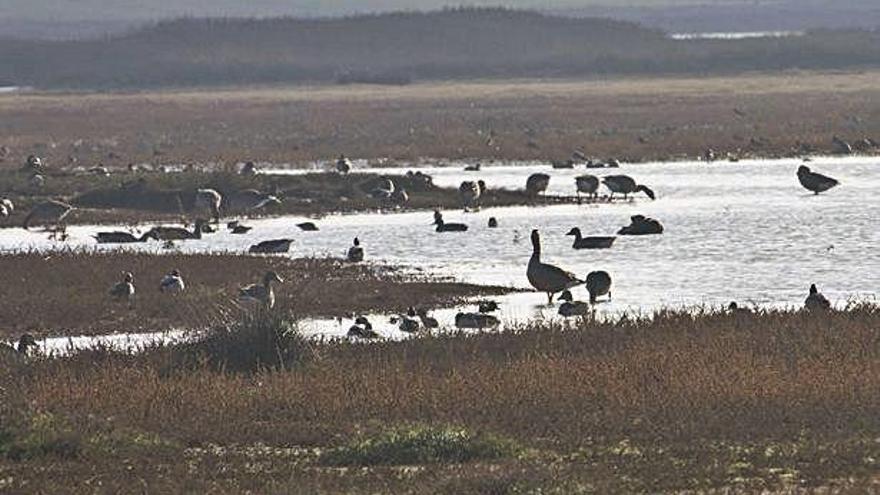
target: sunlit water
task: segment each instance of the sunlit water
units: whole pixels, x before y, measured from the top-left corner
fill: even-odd
[[[491,208],[472,213],[445,211],[446,221],[468,223],[470,230],[464,233],[435,233],[430,212],[368,213],[318,218],[319,232],[302,232],[294,225],[304,218],[288,217],[246,221],[255,228],[245,237],[222,232],[176,245],[183,252],[230,251],[241,252],[259,240],[283,237],[296,238],[291,256],[343,256],[355,235],[361,239],[369,260],[398,265],[467,282],[529,288],[524,271],[530,255],[529,232],[536,227],[542,234],[544,260],[584,276],[592,270],[607,270],[613,277],[612,300],[596,306],[599,314],[648,313],[659,307],[719,306],[735,299],[742,304],[770,307],[800,306],[810,283],[815,283],[838,306],[853,298],[874,299],[880,286],[880,263],[875,252],[880,237],[877,222],[880,217],[880,159],[860,157],[840,159],[818,158],[807,165],[840,180],[842,185],[818,197],[801,188],[794,174],[801,160],[747,161],[736,163],[651,163],[623,166],[619,169],[555,170],[540,164],[485,166],[481,172],[463,172],[461,164],[440,168],[419,168],[442,186],[457,186],[464,178],[484,179],[490,188],[522,188],[528,174],[538,171],[552,175],[548,194],[574,194],[574,176],[588,172],[597,175],[627,173],[657,192],[656,202],[640,195],[633,201],[610,204]],[[612,235],[635,214],[649,215],[664,223],[664,235],[618,238],[611,250],[573,250],[566,232],[577,225],[585,235]],[[46,233],[0,229],[0,250],[57,248],[61,245],[98,247],[90,236],[108,226],[71,226],[66,244],[48,240]],[[556,307],[547,307],[543,294],[527,293],[505,297],[501,317],[507,323],[554,315]],[[307,325],[311,333],[343,335],[351,322],[319,321]],[[377,320],[383,333],[399,336],[383,316]],[[128,247],[164,252],[157,242]],[[444,323],[451,324],[455,309],[437,314]],[[500,228],[487,229],[488,217],[497,217]],[[578,287],[574,297],[586,300],[586,290]],[[401,169],[369,169],[373,172],[401,173]]]

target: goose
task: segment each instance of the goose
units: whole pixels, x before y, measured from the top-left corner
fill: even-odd
[[[591,199],[595,199],[597,196],[597,191],[600,184],[598,177],[589,174],[586,174],[575,177],[576,189],[576,193],[578,197],[578,201],[580,201],[580,194],[583,193],[588,195]]]
[[[573,274],[553,265],[542,262],[540,258],[541,249],[540,244],[540,238],[538,230],[533,230],[531,234],[531,239],[533,250],[531,257],[528,264],[526,274],[529,282],[536,290],[547,293],[548,299],[548,304],[552,304],[553,296],[556,293],[585,283],[585,281],[579,279]]]
[[[379,179],[375,187],[371,190],[369,194],[373,199],[383,202],[391,200],[392,196],[396,189],[393,180],[384,177]]]
[[[59,225],[63,220],[74,208],[70,205],[64,202],[55,200],[49,200],[35,205],[23,221],[23,228],[28,229],[32,221],[52,223]]]
[[[222,195],[214,189],[196,189],[195,205],[196,209],[209,211],[216,223],[219,223],[220,213],[220,208],[222,201]]]
[[[541,173],[536,173],[529,176],[526,183],[526,193],[531,196],[536,196],[545,191],[549,185],[550,177],[549,175]]]
[[[112,298],[122,301],[123,300],[131,303],[133,297],[135,293],[135,287],[133,283],[133,276],[131,272],[123,272],[123,280],[112,286],[109,293]]]
[[[809,167],[801,165],[797,171],[797,177],[800,183],[803,187],[817,195],[834,187],[839,185],[839,181],[830,177],[812,171]]]
[[[2,206],[7,211],[8,215],[11,215],[14,211],[15,209],[14,204],[11,199],[7,197],[3,197],[0,201],[0,206]]]
[[[490,300],[478,301],[478,311],[481,313],[489,313],[499,310],[499,305],[496,301]]]
[[[631,224],[622,228],[618,231],[618,235],[648,235],[663,234],[664,229],[660,222],[652,218],[646,217],[642,215],[635,215],[631,217]]]
[[[438,211],[439,210],[434,210],[434,225],[438,226],[435,230],[438,232],[463,232],[467,230],[468,226],[462,223],[447,223],[443,221],[443,214]]]
[[[488,228],[497,228],[498,226],[498,220],[494,217],[490,217],[488,221]]]
[[[262,193],[254,189],[247,189],[236,192],[228,201],[230,209],[237,211],[250,211],[262,209],[271,206],[277,206],[281,204],[281,200],[275,196],[270,194]]]
[[[272,286],[273,282],[283,283],[283,279],[278,274],[273,271],[267,271],[263,278],[262,284],[253,284],[239,289],[239,301],[243,303],[259,303],[270,309],[274,307],[275,299],[275,295]]]
[[[273,240],[268,240],[260,242],[254,245],[250,246],[249,251],[251,253],[284,253],[289,251],[291,244],[295,241],[292,239],[277,239]]]
[[[352,168],[352,164],[350,160],[343,154],[336,160],[336,169],[338,173],[343,174],[348,174]]]
[[[158,236],[151,230],[138,237],[129,232],[116,231],[112,232],[98,232],[94,237],[99,244],[117,244],[130,243],[145,242],[150,239],[155,240],[159,240]]]
[[[573,227],[566,235],[575,237],[572,247],[575,249],[606,249],[611,247],[616,240],[616,236],[598,236],[582,237],[582,233],[578,227]]]
[[[497,327],[500,323],[499,319],[491,315],[480,313],[468,313],[458,312],[455,317],[455,324],[457,328],[473,328],[477,329],[490,328]]]
[[[423,308],[419,308],[415,313],[415,315],[411,314],[409,316],[418,316],[423,326],[428,329],[439,328],[439,323],[437,319],[429,316],[427,309]]]
[[[364,249],[360,245],[359,239],[356,236],[353,241],[353,245],[349,249],[347,255],[347,261],[355,263],[363,261],[364,257]]]
[[[464,171],[473,172],[477,172],[481,170],[481,164],[479,163],[475,163],[477,164],[468,165],[464,167]]]
[[[612,199],[614,193],[619,193],[624,195],[625,200],[629,195],[640,191],[645,193],[652,200],[656,199],[655,193],[651,189],[646,186],[637,184],[635,180],[628,176],[624,175],[612,175],[608,176],[605,176],[602,181],[611,192]]]
[[[612,283],[611,275],[604,271],[593,271],[587,275],[586,282],[586,286],[590,296],[590,303],[594,305],[599,297],[607,294],[610,301],[611,297],[611,293],[610,291]]]
[[[201,232],[204,234],[209,234],[216,233],[217,229],[210,225],[208,221],[204,219],[196,219],[198,220],[196,221],[201,223]]]
[[[590,310],[589,306],[586,302],[580,301],[575,301],[570,291],[565,289],[560,296],[559,299],[566,302],[561,304],[558,310],[558,314],[564,317],[583,316],[589,314]]]
[[[256,164],[252,161],[247,161],[244,165],[240,171],[240,175],[249,176],[257,175],[259,171],[258,170]]]
[[[252,230],[253,228],[254,227],[238,224],[229,229],[232,234],[245,234]]]
[[[475,207],[485,187],[485,182],[481,180],[477,181],[463,181],[460,185],[459,190],[459,194],[461,202],[465,211],[469,211],[470,209]]]
[[[349,337],[355,337],[365,339],[375,339],[381,337],[373,328],[371,324],[366,317],[361,316],[356,319],[354,324],[349,329],[347,335]]]
[[[192,231],[186,229],[181,227],[174,227],[160,226],[152,228],[149,232],[155,235],[157,239],[165,241],[182,240],[197,240],[202,238],[202,230],[205,223],[203,220],[197,220]]]
[[[295,225],[303,231],[318,231],[319,229],[315,223],[311,222],[302,222],[304,223],[299,223]]]
[[[185,290],[185,284],[180,272],[176,269],[175,269],[161,279],[159,287],[160,292],[167,293],[178,293]]]
[[[415,333],[421,329],[419,322],[408,315],[409,314],[415,315],[415,309],[410,308],[407,315],[400,315],[391,318],[390,323],[397,324],[400,331],[407,333]]]
[[[727,307],[727,313],[734,315],[744,315],[751,314],[751,311],[747,308],[740,308],[736,301],[731,301]]]
[[[575,164],[574,160],[570,159],[565,160],[555,160],[551,161],[551,167],[554,169],[573,169]]]
[[[389,199],[390,203],[396,206],[402,206],[409,201],[409,196],[406,190],[402,188],[399,188],[392,192]]]
[[[819,292],[815,284],[811,284],[809,290],[809,294],[805,301],[805,308],[809,311],[822,311],[829,310],[831,306],[829,301],[823,294]]]
[[[18,354],[20,359],[21,356],[27,356],[31,347],[38,349],[38,345],[32,335],[26,333],[21,335],[15,346],[0,342],[0,358],[4,354],[12,356]]]

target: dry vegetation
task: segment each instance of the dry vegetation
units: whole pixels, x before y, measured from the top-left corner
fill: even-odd
[[[479,287],[410,276],[372,265],[354,265],[331,259],[292,259],[287,257],[230,255],[158,255],[126,253],[63,252],[0,254],[0,271],[4,275],[0,288],[0,339],[13,338],[24,332],[49,336],[163,331],[170,328],[202,329],[241,311],[236,301],[239,286],[259,282],[268,269],[278,272],[287,281],[276,288],[277,305],[302,317],[340,317],[359,312],[382,310],[405,311],[409,306],[450,304],[481,293],[498,293],[502,289]],[[137,292],[133,307],[113,300],[107,295],[110,287],[120,280],[122,271],[133,272]],[[174,268],[181,270],[188,288],[180,295],[162,294],[158,289],[160,279]]]
[[[342,153],[358,158],[389,158],[407,163],[422,157],[497,159],[563,159],[577,148],[592,156],[636,160],[699,156],[708,146],[719,152],[738,152],[743,155],[776,156],[790,154],[803,143],[828,153],[833,134],[854,141],[868,136],[880,141],[878,71],[856,73],[800,72],[700,78],[669,77],[574,81],[515,81],[419,84],[398,88],[376,87],[308,87],[162,92],[123,94],[56,94],[0,96],[0,122],[4,123],[0,144],[11,148],[4,164],[17,168],[30,152],[46,157],[51,167],[66,166],[71,158],[87,168],[99,163],[122,168],[131,162],[172,163],[202,163],[262,160],[281,164],[330,159]]]
[[[659,313],[651,320],[624,319],[605,323],[585,320],[566,328],[536,323],[512,332],[425,338],[369,345],[315,344],[295,362],[258,371],[216,371],[215,367],[168,368],[175,353],[198,353],[198,347],[154,349],[136,358],[98,351],[59,360],[14,364],[16,373],[0,374],[4,432],[0,432],[0,479],[11,491],[52,491],[62,486],[83,492],[121,490],[227,492],[475,492],[494,493],[653,492],[734,487],[751,491],[830,487],[855,493],[877,488],[880,387],[880,314],[875,306],[858,306],[825,315],[779,312],[750,315]],[[284,326],[281,314],[257,324],[265,331]]]

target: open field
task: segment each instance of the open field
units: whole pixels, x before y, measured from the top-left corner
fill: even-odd
[[[880,71],[841,73],[796,72],[718,77],[670,77],[545,81],[535,80],[422,83],[404,87],[354,86],[278,87],[98,94],[55,93],[0,96],[0,144],[10,148],[4,164],[18,167],[30,152],[46,157],[50,166],[64,166],[72,161],[87,167],[95,165],[124,166],[131,162],[172,163],[200,163],[260,160],[284,165],[331,159],[341,153],[365,159],[388,158],[406,164],[423,157],[493,159],[563,159],[579,148],[589,156],[642,160],[699,156],[706,148],[743,155],[777,156],[797,153],[800,143],[828,153],[834,135],[853,141],[867,137],[880,140]]]
[[[13,339],[25,331],[40,336],[55,336],[128,332],[158,332],[174,328],[201,330],[242,311],[237,302],[238,287],[259,282],[266,270],[275,270],[286,282],[276,287],[277,306],[300,317],[343,317],[370,311],[404,311],[411,306],[449,305],[475,295],[500,293],[504,290],[403,275],[382,267],[344,263],[340,260],[232,255],[201,255],[57,252],[49,253],[0,254],[0,268],[5,280],[0,286],[0,339]],[[137,295],[132,306],[111,299],[108,294],[110,287],[120,280],[122,271],[133,272]],[[179,295],[162,294],[158,289],[160,279],[174,268],[181,270],[188,289]]]
[[[181,353],[199,354],[199,345],[155,349],[135,357],[95,351],[56,360],[0,363],[16,373],[0,373],[0,486],[13,492],[70,491],[162,491],[364,493],[384,492],[407,493],[591,493],[734,489],[751,491],[829,488],[843,494],[877,490],[880,389],[879,316],[876,306],[854,306],[843,312],[820,314],[773,312],[757,314],[711,314],[659,313],[651,320],[581,321],[568,328],[535,323],[510,333],[426,338],[370,345],[316,344],[309,351],[277,339],[281,349],[298,349],[295,361],[260,371],[226,372],[204,365],[177,369],[174,364]],[[283,313],[236,327],[252,337],[283,328]],[[261,338],[240,342],[239,355],[259,355]]]

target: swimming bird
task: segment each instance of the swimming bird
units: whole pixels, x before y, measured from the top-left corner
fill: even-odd
[[[375,339],[381,337],[373,328],[370,322],[363,316],[361,316],[356,319],[354,324],[349,329],[347,335],[349,337],[354,337],[366,339]]]
[[[575,301],[569,289],[562,292],[559,298],[560,300],[565,301],[560,306],[558,310],[558,314],[564,317],[583,316],[589,314],[590,310],[589,306],[586,302],[580,301]]]
[[[415,313],[415,315],[409,315],[412,316],[418,316],[423,326],[428,329],[439,328],[439,323],[436,318],[429,316],[427,309],[423,308],[419,308]]]
[[[485,182],[481,180],[477,181],[463,181],[459,188],[459,194],[464,210],[468,211],[472,208],[476,207],[479,200],[485,188]]]
[[[464,224],[458,223],[446,223],[443,219],[442,214],[438,210],[434,210],[434,225],[436,225],[436,232],[460,232],[468,230],[468,226]]]
[[[273,271],[267,271],[263,278],[262,284],[253,284],[239,289],[239,301],[243,303],[259,303],[270,309],[274,307],[275,301],[275,294],[272,286],[273,282],[283,283],[283,279],[278,274]]]
[[[350,160],[343,154],[339,156],[336,162],[336,169],[338,173],[343,174],[348,174],[352,168],[352,164]]]
[[[149,231],[138,237],[129,232],[117,231],[112,232],[98,232],[94,237],[98,243],[105,244],[115,244],[145,242],[150,239],[159,240],[159,239],[155,232]]]
[[[293,239],[277,239],[273,240],[268,240],[260,242],[254,245],[250,246],[249,251],[251,253],[281,253],[288,252],[291,245],[294,241]]]
[[[252,230],[254,228],[252,227],[239,224],[230,229],[231,234],[245,234]]]
[[[361,247],[359,239],[356,236],[353,241],[353,245],[349,249],[347,254],[347,258],[349,262],[353,262],[355,263],[363,261],[364,257],[364,251],[363,247]]]
[[[607,294],[610,301],[611,297],[611,293],[610,291],[612,283],[611,275],[604,271],[594,271],[589,273],[586,279],[586,287],[590,295],[590,303],[594,305],[599,297]]]
[[[575,177],[576,187],[576,192],[578,197],[578,201],[580,201],[580,194],[583,193],[592,199],[597,198],[597,191],[600,184],[598,177],[588,174]]]
[[[496,301],[490,300],[478,301],[478,311],[481,313],[489,313],[499,310],[499,305]]]
[[[203,220],[197,220],[191,232],[185,228],[180,227],[156,226],[148,232],[155,235],[157,239],[165,241],[174,240],[193,240],[202,239],[203,226],[207,223]]]
[[[196,192],[195,205],[196,209],[209,211],[216,223],[219,223],[220,213],[220,209],[222,201],[222,195],[214,189],[198,189]]]
[[[831,306],[829,301],[823,294],[819,292],[815,284],[811,284],[809,291],[809,294],[805,301],[805,308],[810,311],[822,311],[829,310]]]
[[[455,317],[455,324],[457,328],[472,328],[479,329],[496,327],[500,324],[500,320],[497,318],[491,315],[480,313],[468,313],[458,312]]]
[[[797,171],[797,177],[801,185],[805,188],[813,192],[817,195],[834,187],[839,185],[839,181],[830,177],[811,171],[809,167],[801,165]]]
[[[526,183],[526,193],[531,196],[536,196],[545,191],[549,185],[550,177],[549,175],[541,173],[536,173],[529,176]]]
[[[464,171],[473,172],[480,171],[481,169],[481,164],[479,163],[475,163],[477,164],[468,165],[464,167]]]
[[[135,293],[135,287],[133,283],[133,276],[131,272],[123,272],[123,280],[112,286],[109,292],[110,296],[117,300],[124,300],[130,303]]]
[[[603,249],[610,248],[616,239],[616,236],[600,236],[582,237],[582,233],[578,227],[573,227],[566,235],[575,237],[572,247],[575,249]]]
[[[496,218],[494,217],[490,217],[488,221],[488,228],[497,228],[498,226],[498,222]]]
[[[539,231],[534,229],[531,234],[531,239],[533,250],[531,257],[528,264],[526,274],[529,282],[536,290],[547,293],[548,299],[548,304],[552,304],[553,294],[585,283],[585,281],[579,279],[573,274],[553,265],[542,262],[540,257],[541,251]]]
[[[227,201],[230,209],[236,211],[252,211],[261,209],[272,206],[277,206],[281,204],[281,200],[275,196],[270,194],[260,192],[254,189],[245,189],[235,193]]]
[[[164,276],[160,282],[159,288],[160,292],[173,293],[182,292],[185,288],[185,284],[180,272],[176,268],[168,274]]]
[[[630,225],[623,227],[618,231],[618,235],[646,235],[663,234],[664,228],[660,222],[652,218],[646,217],[642,215],[632,215]]]
[[[64,219],[74,208],[70,205],[64,202],[55,200],[49,200],[35,205],[23,221],[23,228],[28,229],[31,223],[35,221],[40,222],[56,224],[56,226],[61,223]]]
[[[624,195],[625,200],[629,195],[640,191],[645,193],[649,198],[653,200],[656,198],[654,192],[646,186],[638,184],[634,179],[626,175],[612,175],[603,177],[602,181],[611,192],[612,199],[614,193],[619,193]]]
[[[573,169],[575,162],[571,159],[565,160],[551,160],[551,167],[554,169]]]
[[[295,225],[303,231],[318,231],[319,229],[315,223],[311,222],[303,222]]]

